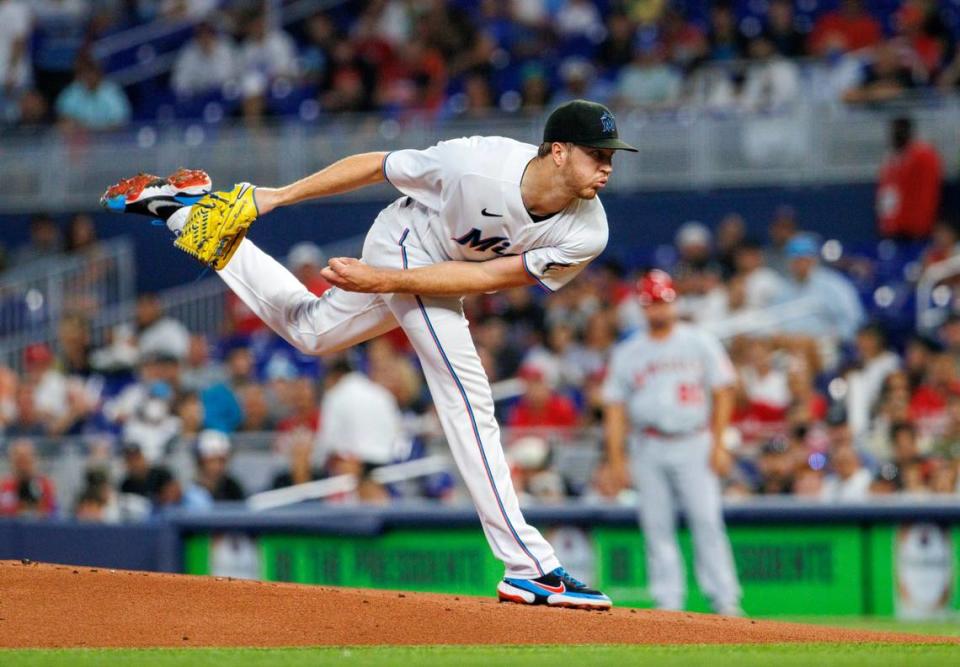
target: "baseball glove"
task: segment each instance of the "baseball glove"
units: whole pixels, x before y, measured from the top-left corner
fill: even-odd
[[[245,236],[250,225],[256,220],[258,213],[254,199],[254,186],[248,183],[240,183],[228,192],[214,192],[205,196],[194,204],[181,233],[175,241],[175,246],[194,257],[200,262],[217,270],[225,267]]]

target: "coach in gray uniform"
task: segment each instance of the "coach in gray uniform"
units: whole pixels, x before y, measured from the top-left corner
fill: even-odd
[[[705,331],[675,320],[675,291],[670,276],[655,270],[641,279],[638,292],[650,328],[620,343],[613,352],[604,389],[607,464],[623,486],[629,482],[624,451],[628,436],[632,442],[632,475],[640,493],[640,521],[645,537],[649,590],[659,609],[683,609],[686,595],[684,564],[676,540],[676,508],[681,507],[694,537],[696,579],[717,613],[741,616],[740,601],[741,593],[723,520],[719,476],[729,471],[730,457],[723,444],[722,436],[729,423],[733,405],[734,368],[720,342]]]

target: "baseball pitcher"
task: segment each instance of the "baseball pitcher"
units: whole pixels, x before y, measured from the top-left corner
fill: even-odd
[[[615,150],[637,150],[619,139],[613,114],[602,105],[580,100],[562,105],[549,116],[540,147],[500,137],[473,137],[441,142],[425,150],[404,150],[353,155],[286,187],[267,188],[241,183],[228,191],[196,196],[211,188],[204,172],[182,170],[164,179],[146,175],[126,179],[108,189],[101,202],[107,209],[164,217],[180,248],[216,270],[223,280],[269,326],[302,352],[318,355],[341,350],[401,326],[418,354],[450,448],[478,511],[490,547],[507,569],[497,589],[501,601],[599,609],[611,607],[610,598],[573,578],[560,565],[550,545],[522,516],[501,446],[491,390],[463,315],[461,296],[536,284],[551,292],[571,281],[605,248],[608,235],[606,215],[596,194],[609,182]],[[322,274],[335,287],[318,298],[245,236],[250,223],[277,208],[360,188],[387,180],[403,194],[380,213],[367,234],[361,259],[332,258]]]

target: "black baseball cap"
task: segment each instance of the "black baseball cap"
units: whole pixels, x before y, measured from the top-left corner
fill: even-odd
[[[638,152],[636,148],[619,139],[614,115],[607,107],[601,104],[584,100],[574,100],[557,107],[548,118],[544,129],[543,142],[570,142],[581,146]]]

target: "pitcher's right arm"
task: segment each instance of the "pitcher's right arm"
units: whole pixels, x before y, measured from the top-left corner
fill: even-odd
[[[278,188],[258,187],[254,194],[258,212],[262,215],[282,206],[287,206],[314,199],[348,192],[384,181],[383,164],[386,152],[371,152],[346,157],[313,174],[286,186]]]

